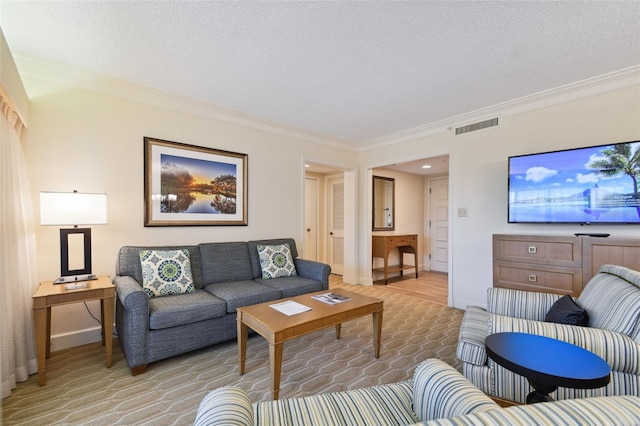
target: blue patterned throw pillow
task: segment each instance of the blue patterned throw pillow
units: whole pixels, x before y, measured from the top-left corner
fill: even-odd
[[[258,244],[257,248],[259,255],[263,279],[270,279],[280,277],[293,276],[297,275],[290,248],[288,244],[276,245],[262,245]]]
[[[149,298],[195,292],[195,288],[191,271],[189,251],[184,249],[182,250],[142,250],[139,254],[141,263],[143,280],[143,289]]]

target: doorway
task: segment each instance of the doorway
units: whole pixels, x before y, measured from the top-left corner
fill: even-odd
[[[319,231],[319,212],[320,208],[319,197],[319,179],[316,177],[305,177],[305,218],[304,249],[303,251],[305,259],[310,260],[317,261],[318,257],[319,243],[318,239]]]
[[[335,175],[327,178],[327,192],[328,206],[327,210],[328,230],[328,253],[327,262],[331,267],[332,273],[342,275],[344,266],[344,248],[345,226],[344,206],[345,202],[345,183],[342,175]]]
[[[413,292],[426,285],[426,281],[436,281],[438,297],[443,296],[446,301],[450,289],[449,274],[451,266],[449,262],[449,211],[449,154],[438,156],[385,166],[376,167],[372,172],[381,169],[392,170],[399,173],[393,175],[396,179],[396,206],[399,223],[396,224],[396,233],[401,234],[413,234],[417,233],[420,240],[419,250],[421,263],[424,270],[419,272],[419,278],[409,283],[409,277],[401,277],[398,283],[393,286],[412,287]],[[419,214],[414,214],[416,203],[421,203],[424,207]],[[442,295],[443,281],[445,294]],[[435,294],[435,290],[427,290]],[[419,183],[415,184],[417,178]]]
[[[358,274],[356,246],[357,176],[357,171],[313,162],[305,162],[305,174],[304,214],[305,222],[303,231],[305,243],[313,241],[313,215],[317,218],[316,244],[317,248],[315,260],[329,264],[333,273],[342,275],[345,282],[356,284],[358,279]],[[313,256],[313,248],[306,249],[302,256],[306,259]],[[306,179],[311,179],[317,181],[317,201],[314,201],[315,184]],[[314,208],[315,213],[308,212]]]
[[[428,228],[429,256],[429,270],[437,272],[448,273],[448,264],[449,206],[449,181],[448,177],[440,177],[428,179],[428,192],[427,196],[428,210]]]

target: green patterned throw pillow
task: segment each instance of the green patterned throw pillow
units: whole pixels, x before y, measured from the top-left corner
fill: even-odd
[[[188,250],[184,249],[181,250],[169,250],[165,251],[157,250],[142,250],[139,254],[141,263],[143,280],[143,289],[147,294],[149,298],[196,292],[191,271],[190,258]]]
[[[266,280],[279,277],[293,276],[297,275],[290,248],[288,244],[276,245],[262,245],[258,244],[257,248],[259,255],[262,272],[262,278]]]

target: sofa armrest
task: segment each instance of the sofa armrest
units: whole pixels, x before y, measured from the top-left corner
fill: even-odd
[[[305,278],[313,279],[322,283],[323,290],[328,290],[329,286],[329,277],[331,270],[329,265],[319,262],[304,259],[296,258],[294,262],[296,269],[298,275]]]
[[[543,321],[547,313],[555,302],[562,297],[562,295],[549,293],[537,292],[532,292],[520,290],[500,288],[489,288],[487,294],[488,298],[487,311],[494,314],[540,321]]]
[[[499,405],[490,398],[452,367],[439,359],[428,359],[417,365],[413,378],[414,389],[413,396],[413,408],[415,413],[421,421],[428,421],[434,419],[457,416],[482,411],[500,409]]]
[[[149,300],[147,295],[142,288],[142,287],[133,277],[127,276],[115,276],[113,279],[113,283],[116,287],[117,296],[121,304],[128,310],[144,310],[148,317],[148,312]]]
[[[211,391],[200,403],[193,426],[225,425],[234,426],[253,426],[254,422],[253,408],[252,404],[247,395],[243,390],[234,387],[226,386]]]
[[[488,358],[485,345],[485,340],[488,335],[489,329],[488,325],[491,315],[485,310],[479,307],[473,306],[469,306],[465,312],[460,327],[458,343],[456,350],[456,356],[463,362],[486,367]]]
[[[120,343],[130,368],[133,369],[148,364],[149,308],[149,298],[140,285],[133,277],[127,276],[115,276],[113,282],[116,287],[117,300],[116,307],[116,326]]]
[[[640,374],[640,345],[628,336],[617,332],[601,329],[529,320],[496,315],[492,315],[489,324],[489,333],[508,332],[519,332],[544,336],[567,342],[583,348],[599,356],[607,362],[612,370],[636,375]]]

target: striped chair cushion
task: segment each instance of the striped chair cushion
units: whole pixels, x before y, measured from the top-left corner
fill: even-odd
[[[457,416],[479,411],[500,409],[496,403],[461,375],[452,367],[438,359],[428,359],[419,364],[414,373],[413,382],[413,409],[416,415],[423,421],[451,416]]]
[[[306,397],[259,402],[254,404],[255,420],[255,425],[289,425],[293,426],[304,425],[409,425],[419,421],[411,409],[413,382],[410,380],[402,382],[375,386],[344,392],[329,393]]]
[[[640,345],[626,335],[606,330],[567,325],[526,320],[498,315],[492,315],[490,322],[490,333],[509,332],[519,332],[546,336],[567,342],[589,350],[602,358],[608,363],[612,370],[638,375],[640,374]]]
[[[630,335],[635,331],[637,323],[640,317],[640,288],[634,283],[627,281],[624,277],[634,280],[637,272],[624,268],[607,265],[589,281],[576,301],[579,305],[587,311],[589,316],[589,327],[611,330]]]
[[[473,306],[469,306],[465,312],[460,329],[458,345],[457,344],[456,354],[459,359],[466,363],[482,366],[487,364],[487,354],[484,341],[488,334],[488,323],[491,315],[485,310],[479,307]]]
[[[488,298],[487,311],[495,314],[540,321],[544,321],[546,315],[556,301],[562,297],[562,295],[549,293],[535,292],[501,288],[489,288],[487,294]]]
[[[637,426],[640,422],[640,398],[632,396],[619,396],[617,397],[579,399],[510,407],[505,409],[479,412],[462,417],[458,417],[436,420],[424,423],[423,425],[436,426],[454,425],[458,426],[467,425],[524,426],[543,425],[588,426]]]
[[[492,370],[487,366],[489,365],[480,366],[464,362],[462,368],[464,377],[471,381],[473,384],[486,394],[492,395],[492,384],[493,383],[492,376],[493,378]]]
[[[237,388],[228,386],[216,389],[212,391],[202,400],[198,409],[194,426],[222,425],[235,426],[251,426],[254,424],[253,417],[253,407],[245,392]]]

